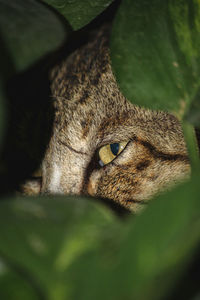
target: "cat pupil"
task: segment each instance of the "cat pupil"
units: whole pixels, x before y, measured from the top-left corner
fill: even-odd
[[[119,143],[112,143],[114,144],[110,144],[110,148],[114,156],[115,154],[115,157],[118,153],[119,149]]]

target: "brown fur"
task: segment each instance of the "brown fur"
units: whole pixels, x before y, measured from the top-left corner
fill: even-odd
[[[133,105],[123,96],[119,90],[111,69],[106,30],[99,32],[98,36],[93,40],[70,55],[62,64],[55,67],[51,74],[52,94],[54,98],[55,116],[52,135],[42,166],[42,193],[81,194],[87,194],[113,200],[132,211],[136,211],[145,204],[155,194],[188,176],[190,169],[186,148],[181,127],[177,119],[173,116],[164,112],[146,110]],[[119,156],[106,166],[99,167],[97,157],[98,149],[104,145],[123,141],[129,141],[126,147]]]

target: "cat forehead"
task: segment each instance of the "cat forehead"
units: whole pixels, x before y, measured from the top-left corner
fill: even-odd
[[[53,88],[56,89],[54,94],[55,100],[55,107],[60,114],[64,114],[67,119],[78,115],[79,118],[87,120],[88,115],[92,114],[94,118],[98,115],[98,119],[105,119],[108,125],[108,122],[114,124],[119,123],[127,124],[134,123],[139,126],[147,126],[153,128],[151,129],[166,130],[176,128],[179,124],[178,120],[173,116],[167,113],[158,111],[153,111],[141,108],[129,102],[122,94],[119,89],[111,68],[110,62],[108,60],[108,64],[103,73],[98,73],[95,83],[93,80],[94,78],[94,72],[98,72],[95,67],[93,71],[83,76],[79,69],[79,73],[72,72],[71,68],[67,69],[67,74],[64,74],[61,67],[56,78],[54,79]],[[70,69],[72,73],[68,74]],[[60,81],[60,73],[62,75]]]
[[[57,123],[60,128],[66,127],[70,122],[73,126],[74,130],[79,130],[79,123],[83,129],[84,134],[88,132],[90,126],[97,126],[99,132],[102,131],[102,134],[109,134],[110,130],[118,129],[122,125],[122,132],[131,130],[142,135],[145,138],[153,139],[156,134],[156,140],[167,140],[170,144],[177,140],[180,145],[180,149],[184,145],[181,128],[177,119],[172,115],[162,112],[151,111],[147,109],[143,109],[136,106],[129,102],[122,94],[119,89],[111,68],[110,58],[107,38],[102,36],[98,39],[96,39],[73,52],[61,65],[57,65],[51,74],[52,86],[51,86],[54,103],[57,113]]]
[[[153,112],[147,109],[142,109],[132,104],[124,97],[120,91],[111,67],[110,57],[108,45],[108,37],[102,34],[101,31],[100,37],[78,49],[67,58],[61,65],[57,65],[53,70],[51,74],[52,83],[51,88],[55,107],[62,112],[66,113],[70,111],[86,112],[87,113],[92,111],[94,115],[95,111],[107,117],[111,116],[115,114],[122,115],[126,113],[139,121],[162,123],[166,123],[167,127],[171,125],[177,124],[177,120],[172,116],[163,112]]]

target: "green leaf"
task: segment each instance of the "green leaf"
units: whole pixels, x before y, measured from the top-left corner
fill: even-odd
[[[194,100],[192,103],[192,104],[185,118],[188,122],[189,122],[194,126],[200,129],[200,91],[199,89]]]
[[[182,119],[199,90],[200,80],[200,4],[198,0],[169,0],[165,1],[159,0],[148,1],[144,0],[125,0],[121,2],[114,24],[112,33],[111,52],[114,71],[122,91],[127,98],[135,104],[153,109],[157,109],[166,110],[173,113],[180,119]]]
[[[169,193],[160,196],[150,204],[146,211],[139,216],[127,220],[126,226],[123,231],[118,236],[120,242],[113,255],[106,257],[107,247],[103,257],[97,253],[96,261],[91,253],[89,257],[85,256],[85,268],[87,271],[87,278],[83,278],[85,273],[79,267],[84,259],[80,257],[76,263],[77,267],[70,275],[81,289],[81,293],[78,289],[71,299],[106,299],[110,300],[135,299],[147,300],[168,299],[166,297],[175,286],[178,279],[182,277],[187,270],[187,265],[192,261],[200,242],[200,208],[199,195],[200,191],[199,182],[199,172],[191,181],[184,185],[179,186],[174,190]],[[190,286],[182,287],[183,296],[185,287],[186,290]],[[198,285],[198,280],[195,279]]]
[[[15,273],[15,266],[9,267],[9,265],[4,262],[3,263],[0,259],[0,299],[17,300],[21,300],[25,299],[32,300],[38,300],[41,295],[37,290],[35,286],[31,286],[27,281],[26,276],[28,274],[23,274],[23,277],[20,273],[23,271],[19,269],[21,268],[17,268],[17,270]]]
[[[4,0],[0,0],[0,30],[3,41],[5,45],[6,51],[10,56],[16,71],[21,71],[33,64],[45,55],[54,50],[62,44],[66,37],[69,30],[66,25],[64,25],[56,15],[56,14],[43,4],[37,1],[31,0],[14,0],[10,1]]]
[[[53,7],[65,17],[73,28],[75,30],[79,29],[84,26],[86,25],[97,16],[110,5],[113,1],[114,0],[84,0],[80,1],[74,0],[42,0],[47,3]]]
[[[27,282],[28,285],[35,286],[36,292],[38,291],[48,299],[72,299],[71,294],[77,292],[81,293],[74,278],[74,272],[79,257],[83,258],[78,268],[85,278],[87,278],[85,268],[85,264],[90,264],[91,253],[102,253],[109,244],[114,246],[116,238],[120,231],[123,227],[113,215],[103,207],[91,202],[86,201],[84,198],[78,199],[74,197],[62,198],[50,197],[52,198],[19,198],[15,200],[0,201],[0,256],[5,265],[15,266],[14,271],[21,270],[22,280]],[[21,295],[23,284],[19,285],[19,290],[15,291],[16,295]],[[0,284],[6,280],[4,274],[0,278]],[[85,259],[85,254],[89,259]],[[92,267],[96,267],[95,263]]]
[[[121,222],[109,211],[104,207],[85,198],[68,197],[34,198],[20,198],[13,200],[1,201],[0,206],[0,256],[4,264],[10,267],[15,266],[14,271],[21,270],[22,280],[28,286],[35,287],[34,292],[39,291],[43,297],[51,300],[78,299],[83,300],[104,299],[115,300],[130,299],[152,300],[163,299],[174,287],[178,279],[183,275],[192,259],[200,240],[200,199],[199,172],[191,181],[178,187],[169,193],[160,196],[150,204],[148,208],[140,215],[136,217],[132,216]],[[0,285],[7,280],[2,272],[0,279]],[[15,291],[16,295],[21,295],[21,283]],[[181,288],[184,294],[184,287]]]
[[[130,224],[129,233],[123,245],[121,256],[119,260],[124,273],[128,275],[122,283],[130,293],[133,299],[165,299],[166,296],[175,285],[177,281],[184,273],[188,264],[193,258],[200,243],[200,206],[199,195],[200,191],[199,182],[200,173],[197,173],[190,182],[181,185],[169,192],[158,197],[141,216],[137,218],[133,224]],[[182,289],[184,295],[184,286]]]

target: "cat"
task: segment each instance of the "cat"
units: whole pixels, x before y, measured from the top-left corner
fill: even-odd
[[[62,63],[55,66],[50,75],[52,96],[55,110],[52,135],[42,163],[42,181],[28,182],[24,185],[24,192],[28,194],[36,193],[49,194],[82,194],[110,200],[133,212],[139,211],[155,195],[188,177],[190,173],[190,165],[183,134],[180,123],[173,115],[160,111],[153,111],[135,106],[126,99],[119,90],[115,77],[112,71],[109,52],[109,29],[105,26],[93,39],[70,54]]]

